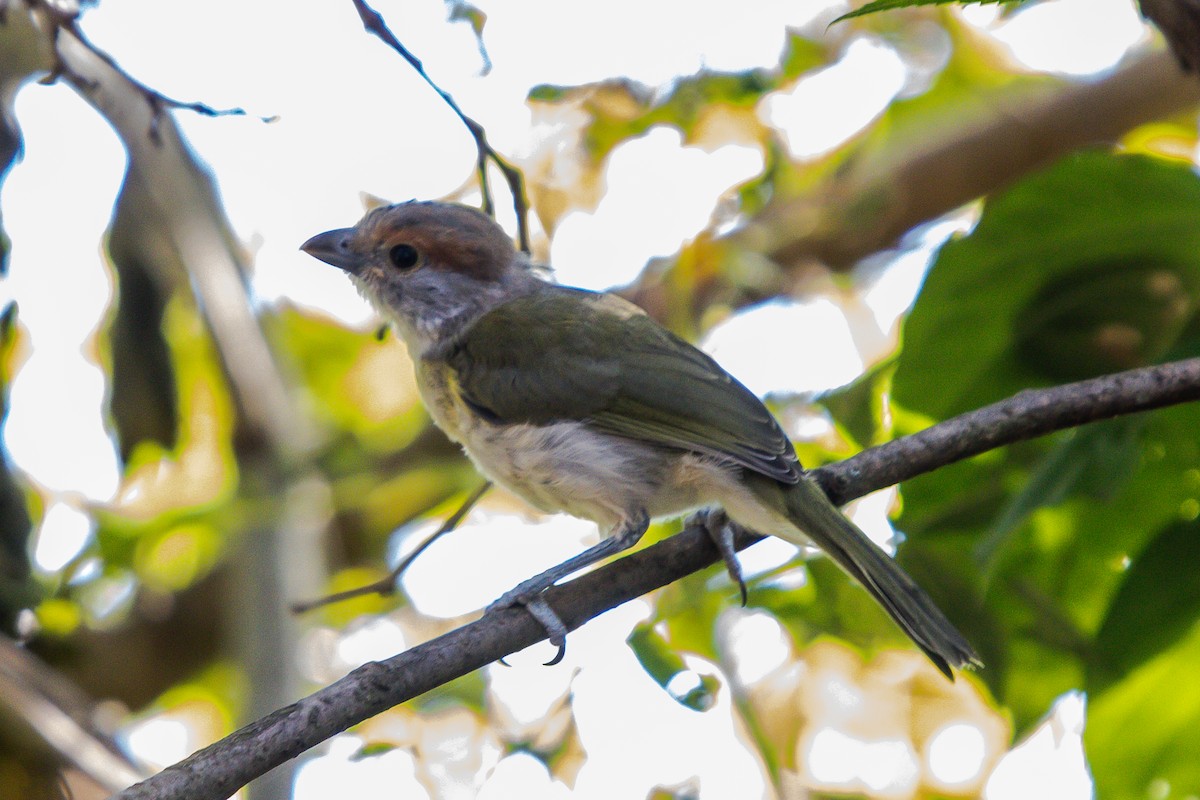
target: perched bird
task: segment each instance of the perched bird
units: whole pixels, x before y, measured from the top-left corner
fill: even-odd
[[[816,544],[862,584],[943,673],[952,678],[951,668],[979,664],[973,649],[917,584],[856,526],[841,514],[801,467],[789,439],[759,399],[701,351],[666,330],[633,305],[613,295],[560,286],[541,279],[498,224],[479,211],[462,205],[416,201],[374,209],[354,227],[315,235],[301,247],[305,252],[346,272],[359,289],[395,327],[413,357],[420,393],[435,423],[464,450],[487,477],[544,511],[561,511],[596,522],[607,538],[582,554],[519,585],[488,608],[525,605],[561,648],[566,629],[540,595],[557,580],[637,543],[652,518],[676,515],[705,506],[719,506],[741,526],[803,545]]]

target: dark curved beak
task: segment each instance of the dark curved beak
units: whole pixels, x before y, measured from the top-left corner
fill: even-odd
[[[347,228],[328,231],[312,237],[303,244],[300,249],[310,255],[324,262],[353,274],[357,273],[366,262],[366,258],[352,248],[354,229]]]

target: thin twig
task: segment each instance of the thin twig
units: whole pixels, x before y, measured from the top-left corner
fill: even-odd
[[[512,197],[517,221],[519,246],[523,253],[531,253],[528,229],[528,202],[526,198],[522,173],[505,159],[488,143],[484,127],[464,112],[451,95],[434,82],[425,70],[422,62],[408,48],[404,46],[389,28],[381,15],[362,0],[352,0],[366,30],[376,36],[400,55],[443,100],[462,122],[476,143],[477,151],[477,168],[484,211],[490,216],[495,216],[495,207],[491,194],[486,164],[490,161],[500,169],[505,178]]]
[[[188,110],[208,117],[229,116],[244,116],[248,113],[239,107],[219,109],[205,103],[183,101],[172,98],[135,79],[119,65],[112,56],[89,40],[78,25],[79,13],[75,10],[66,10],[44,0],[27,0],[31,7],[38,9],[46,23],[51,27],[54,46],[55,63],[49,74],[43,79],[42,83],[53,83],[63,76],[84,91],[94,88],[94,82],[72,70],[59,51],[59,36],[67,34],[93,55],[113,70],[120,73],[129,84],[141,93],[153,111],[148,134],[156,144],[161,143],[160,123],[162,114],[168,109]],[[265,123],[274,122],[277,118],[272,116],[258,117]]]
[[[839,504],[1000,446],[1097,421],[1200,399],[1200,357],[1108,375],[1049,388],[1022,391],[1000,402],[952,418],[924,430],[862,452],[849,459],[813,471],[813,475],[835,503]]]
[[[410,553],[395,566],[387,576],[370,584],[331,594],[313,600],[296,602],[291,605],[291,609],[294,614],[301,614],[320,607],[370,594],[377,594],[384,598],[396,593],[399,579],[412,563],[430,546],[439,538],[457,528],[467,514],[492,486],[491,481],[485,481],[469,495],[452,515],[446,519],[440,527],[426,538]]]
[[[366,664],[335,683],[261,719],[115,796],[113,800],[222,800],[258,776],[357,723],[547,637],[543,628],[519,607],[493,613],[386,660]],[[1200,359],[1191,359],[1042,390],[1025,391],[1005,400],[811,473],[839,503],[995,447],[1103,419],[1200,399]],[[702,526],[692,525],[679,534],[549,590],[545,598],[568,628],[573,630],[603,612],[719,561],[720,555]],[[740,534],[735,543],[740,550],[763,537]]]

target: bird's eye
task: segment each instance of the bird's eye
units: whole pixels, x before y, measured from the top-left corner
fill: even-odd
[[[392,247],[388,252],[389,259],[393,266],[401,270],[407,270],[411,269],[417,265],[420,259],[420,255],[416,248],[408,244],[399,244]]]

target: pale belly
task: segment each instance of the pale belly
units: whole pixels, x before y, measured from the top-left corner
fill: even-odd
[[[445,374],[427,365],[418,383],[432,418],[449,437],[459,443],[483,475],[542,511],[566,513],[596,522],[604,536],[644,512],[652,518],[680,515],[706,505],[729,505],[732,516],[755,505],[737,479],[738,467],[709,457],[646,444],[596,430],[580,422],[558,422],[546,425],[494,425],[478,417],[448,389]]]
[[[435,422],[450,438],[458,443],[486,477],[543,511],[564,512],[597,522],[606,532],[638,509],[628,507],[637,500],[629,496],[635,485],[627,476],[635,466],[632,457],[623,457],[589,437],[576,423],[562,423],[546,426],[520,425],[493,425],[479,418],[449,388],[450,375],[436,364],[418,363],[418,382],[424,402]]]

